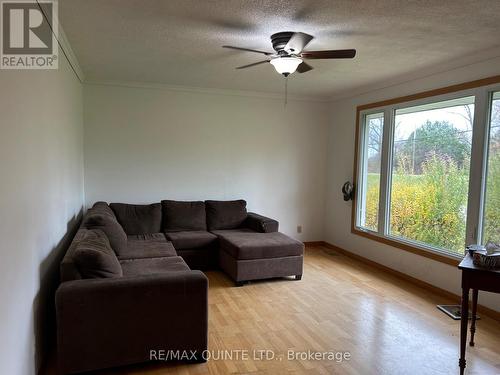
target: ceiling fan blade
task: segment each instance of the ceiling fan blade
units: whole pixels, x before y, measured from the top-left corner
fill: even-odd
[[[298,66],[296,71],[299,73],[304,73],[314,69],[314,68],[305,62],[303,62]]]
[[[268,55],[272,55],[272,53],[270,52],[261,51],[252,49],[239,47],[231,46],[223,45],[225,46],[221,46],[224,48],[238,50],[250,52],[253,52],[263,54],[267,56]]]
[[[356,49],[345,49],[343,50],[334,50],[312,51],[302,52],[301,57],[307,59],[335,59],[350,58],[354,58],[356,54]]]
[[[249,64],[242,66],[237,67],[236,69],[242,69],[247,68],[258,65],[269,62],[271,60],[262,60],[264,61],[260,61],[255,63]]]
[[[300,32],[295,32],[285,46],[284,49],[286,52],[295,54],[299,54],[313,38],[313,36]]]

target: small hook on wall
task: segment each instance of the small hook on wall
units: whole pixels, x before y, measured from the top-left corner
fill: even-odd
[[[354,196],[354,186],[350,181],[346,181],[342,187],[343,198],[345,202],[346,201],[353,200]]]

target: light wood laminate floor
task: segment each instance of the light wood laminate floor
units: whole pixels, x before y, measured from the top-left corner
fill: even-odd
[[[320,246],[306,248],[303,280],[283,279],[255,282],[238,288],[220,271],[207,272],[210,281],[209,294],[209,348],[211,352],[224,351],[226,355],[233,354],[233,360],[210,360],[205,364],[174,365],[166,363],[125,367],[118,369],[96,372],[100,374],[158,375],[163,374],[407,374],[458,374],[459,322],[449,318],[436,308],[435,304],[454,302],[379,270]],[[500,374],[500,323],[484,316],[478,322],[475,347],[467,349],[467,374]],[[288,350],[322,352],[349,352],[351,359],[340,362],[333,360],[287,360]],[[273,350],[275,360],[257,360],[253,350]],[[250,356],[249,360],[237,360],[235,350],[243,350]]]

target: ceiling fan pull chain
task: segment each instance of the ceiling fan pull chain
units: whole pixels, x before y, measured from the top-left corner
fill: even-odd
[[[284,106],[286,109],[287,102],[288,86],[288,76],[286,76],[285,79],[285,95]]]

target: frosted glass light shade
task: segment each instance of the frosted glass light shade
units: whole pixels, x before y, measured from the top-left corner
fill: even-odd
[[[278,73],[287,75],[295,72],[297,68],[303,61],[301,58],[295,57],[281,57],[279,58],[275,58],[270,61],[270,62]]]

